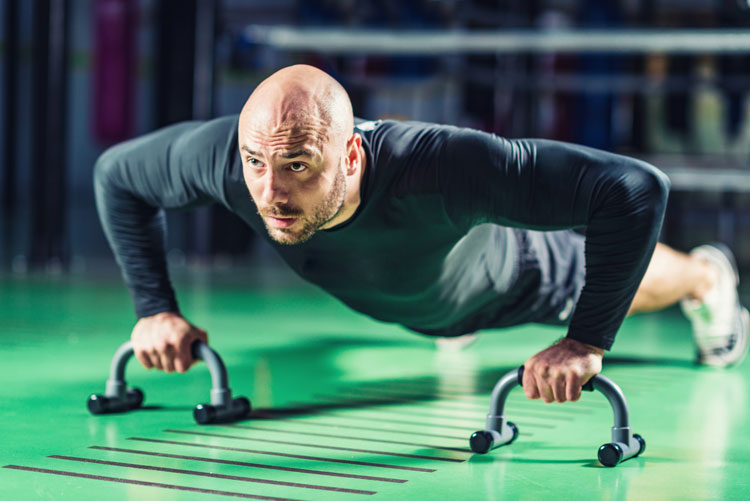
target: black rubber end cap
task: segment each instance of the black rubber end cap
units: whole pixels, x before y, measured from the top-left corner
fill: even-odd
[[[646,447],[646,443],[644,438],[638,434],[633,434],[633,438],[637,440],[639,442],[640,446],[639,452],[635,455],[638,456],[640,455],[645,451]]]
[[[609,443],[601,446],[598,451],[598,458],[601,464],[608,467],[614,467],[621,461],[623,454],[622,449],[616,443]]]
[[[102,395],[93,394],[88,397],[87,405],[88,409],[91,413],[96,415],[106,413],[107,411],[107,398]]]
[[[507,423],[508,427],[510,427],[513,433],[513,435],[511,439],[508,443],[508,445],[513,443],[517,438],[519,434],[519,432],[517,426],[512,422],[508,421]]]
[[[470,446],[472,450],[476,453],[483,454],[487,453],[491,448],[493,441],[492,435],[488,432],[483,430],[482,431],[478,431],[472,434],[470,438]]]
[[[193,414],[195,421],[199,424],[208,424],[213,422],[216,414],[214,406],[207,404],[198,404],[194,409]]]
[[[127,391],[127,398],[129,405],[130,409],[135,409],[141,407],[144,400],[144,393],[138,388],[132,388]]]
[[[233,404],[235,408],[239,409],[238,412],[237,419],[241,419],[245,418],[249,416],[252,410],[251,403],[247,397],[241,396],[233,399]]]

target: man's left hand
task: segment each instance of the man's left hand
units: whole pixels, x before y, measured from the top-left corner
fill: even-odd
[[[580,398],[581,388],[590,378],[601,371],[602,365],[603,349],[568,338],[562,338],[559,342],[531,357],[524,365],[523,388],[527,397],[531,399],[541,398],[545,403],[572,401],[576,401]]]

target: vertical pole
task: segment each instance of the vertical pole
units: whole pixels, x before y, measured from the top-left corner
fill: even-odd
[[[17,154],[18,90],[18,74],[19,66],[18,62],[19,48],[19,7],[18,0],[6,0],[4,16],[5,22],[4,30],[5,34],[4,82],[4,99],[5,113],[3,121],[3,129],[2,184],[2,213],[4,219],[2,240],[3,244],[2,253],[10,259],[16,204],[15,188],[16,184]]]
[[[214,113],[215,63],[215,50],[217,7],[217,0],[197,0],[196,9],[194,70],[193,85],[193,118],[201,120],[206,120],[212,118]]]
[[[34,5],[33,118],[31,196],[31,266],[59,268],[67,264],[65,233],[67,211],[66,202],[66,158],[68,42],[68,0],[37,0]]]
[[[215,0],[197,0],[196,7],[195,36],[195,49],[193,79],[193,98],[192,102],[193,118],[206,121],[214,116],[215,53],[216,23],[217,4]],[[207,258],[212,250],[212,207],[200,208],[192,214],[193,220],[192,248],[197,255],[203,259]]]
[[[159,0],[156,5],[156,24],[157,28],[156,45],[156,91],[155,95],[156,123],[158,127],[195,118],[194,104],[204,105],[204,100],[196,98],[195,80],[198,66],[196,59],[200,54],[196,38],[202,21],[198,17],[200,0]],[[202,229],[205,225],[197,214],[207,209],[197,209],[180,217],[184,223],[185,233],[181,236],[187,255],[202,254],[201,249],[208,245],[208,237]]]
[[[155,83],[156,126],[161,127],[193,118],[193,85],[195,61],[195,41],[197,0],[159,0],[156,5],[156,12]]]

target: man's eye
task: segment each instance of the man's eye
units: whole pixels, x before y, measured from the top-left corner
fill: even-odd
[[[298,172],[296,173],[302,172],[307,168],[305,164],[295,162],[291,164],[290,165],[290,170],[293,172]]]
[[[262,162],[261,162],[255,158],[248,158],[247,163],[251,166],[255,168],[259,168],[263,166]]]

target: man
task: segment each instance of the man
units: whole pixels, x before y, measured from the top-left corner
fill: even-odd
[[[182,318],[168,277],[164,253],[164,210],[221,202],[267,239],[297,274],[323,288],[357,311],[428,335],[459,336],[484,328],[504,327],[527,322],[568,325],[567,337],[527,360],[523,384],[526,395],[547,402],[579,399],[581,385],[601,370],[601,360],[626,314],[660,309],[679,301],[692,321],[699,363],[723,366],[740,362],[747,350],[748,312],[738,303],[738,276],[729,251],[705,245],[686,256],[657,243],[670,183],[660,171],[644,162],[584,147],[546,140],[508,140],[470,129],[423,123],[388,121],[355,123],[347,93],[333,78],[313,67],[298,65],[282,69],[261,83],[248,99],[239,117],[178,124],[114,147],[100,157],[95,170],[96,200],[103,226],[135,302],[138,321],[131,335],[136,357],[147,368],[184,372],[192,363],[189,346],[196,339],[207,341],[206,332]],[[585,226],[586,238],[569,229]]]

